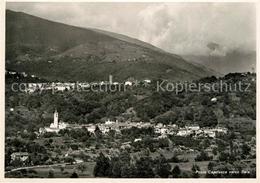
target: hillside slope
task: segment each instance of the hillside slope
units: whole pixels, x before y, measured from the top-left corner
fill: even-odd
[[[92,29],[87,29],[50,21],[20,12],[16,12],[8,10],[6,12],[6,68],[15,70],[27,72],[49,80],[58,80],[65,81],[69,80],[88,81],[96,81],[106,79],[110,73],[115,76],[116,80],[121,81],[131,77],[138,79],[149,78],[153,79],[190,80],[212,75],[210,71],[185,61],[181,56],[168,53],[147,43],[122,35],[105,31]]]

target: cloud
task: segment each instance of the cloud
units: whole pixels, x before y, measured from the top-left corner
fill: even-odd
[[[207,53],[211,56],[222,56],[220,57],[226,56],[227,52],[227,51],[226,47],[224,47],[216,43],[211,42],[207,44],[207,47],[209,50],[208,49],[209,53]]]
[[[97,28],[127,35],[147,42],[173,53],[184,55],[190,54],[197,55],[218,55],[223,56],[228,52],[237,49],[244,51],[255,50],[256,37],[255,24],[255,7],[253,3],[39,3],[19,3],[7,3],[7,8],[17,11],[21,11],[48,19],[76,26]],[[219,48],[213,50],[206,46],[210,43],[215,43],[219,45]]]
[[[139,13],[141,29],[139,33],[139,38],[145,41],[149,42],[167,50],[173,52],[180,54],[191,54],[204,55],[211,54],[224,56],[227,51],[231,51],[235,49],[248,50],[255,50],[255,15],[254,6],[251,4],[244,4],[240,3],[236,4],[221,3],[201,4],[192,4],[182,3],[177,5],[171,4],[166,4],[158,6],[151,5]],[[215,42],[221,46],[213,51],[206,46],[211,42]]]

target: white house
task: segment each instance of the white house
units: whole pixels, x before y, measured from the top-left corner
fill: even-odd
[[[199,130],[201,128],[197,125],[189,125],[191,126],[186,126],[187,129],[195,131]]]
[[[127,81],[123,84],[126,86],[132,86],[134,84],[130,81]]]
[[[109,119],[105,121],[105,124],[108,125],[114,124],[116,122],[109,120],[111,119]]]
[[[192,132],[193,131],[185,128],[184,129],[180,129],[177,134],[179,136],[186,136],[191,134]]]
[[[150,79],[146,79],[142,81],[145,83],[150,84],[151,82],[151,80]]]
[[[209,135],[207,136],[214,138],[216,135],[215,130],[213,129],[204,129],[203,131],[205,135]]]
[[[213,98],[211,98],[211,102],[217,102],[217,98],[215,97]]]
[[[94,133],[96,128],[96,126],[92,124],[91,124],[86,127],[89,132]]]
[[[11,156],[11,160],[13,161],[18,159],[19,160],[23,162],[27,160],[29,156],[27,152],[14,152],[16,153],[12,153]]]
[[[134,139],[134,142],[142,141],[142,139],[141,138],[138,138]]]
[[[214,130],[217,132],[221,133],[225,133],[226,134],[228,130],[227,128],[218,127]]]
[[[99,125],[99,128],[102,133],[106,133],[110,131],[110,128],[108,126],[104,125]]]
[[[113,82],[113,85],[119,85],[119,82]]]

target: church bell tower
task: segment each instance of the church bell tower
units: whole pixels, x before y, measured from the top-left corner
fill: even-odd
[[[54,128],[59,128],[58,115],[58,113],[56,109],[55,108],[54,116],[54,120],[53,125],[54,123]]]

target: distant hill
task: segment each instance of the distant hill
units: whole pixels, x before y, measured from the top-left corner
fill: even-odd
[[[186,80],[196,79],[207,76],[214,75],[214,71],[206,69],[198,65],[187,62],[180,56],[166,52],[150,44],[120,34],[94,29],[89,29],[77,27],[51,21],[23,13],[6,10],[6,68],[35,75],[50,80],[57,80],[66,81],[70,80],[87,81],[97,81],[107,79],[109,74],[112,74],[116,80],[121,81],[131,77],[138,79],[148,78],[153,79]]]
[[[237,72],[250,72],[254,69],[256,69],[256,52],[254,51],[248,52],[244,52],[237,50],[236,50],[228,52],[225,56],[207,56],[199,55],[201,56],[193,55],[186,55],[182,57],[194,64],[199,64],[203,65],[220,73],[223,75],[225,74]]]

